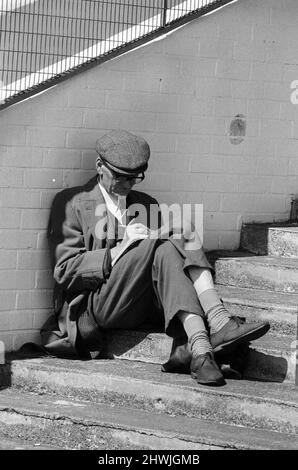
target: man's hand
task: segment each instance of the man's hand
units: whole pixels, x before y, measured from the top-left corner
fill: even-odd
[[[133,223],[135,219],[132,219],[127,226],[124,235],[123,239],[121,243],[111,249],[111,257],[112,261],[117,257],[119,253],[125,250],[133,241],[145,239],[149,237],[150,231],[146,226],[140,223]]]

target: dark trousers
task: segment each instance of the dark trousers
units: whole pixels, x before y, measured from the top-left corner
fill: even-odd
[[[212,269],[205,256],[203,250],[188,251],[183,249],[183,245],[180,240],[171,239],[167,240],[154,240],[146,239],[141,241],[122,256],[115,264],[107,281],[99,290],[89,293],[87,308],[79,320],[78,328],[84,344],[96,341],[93,330],[96,326],[100,329],[146,329],[156,327],[166,332],[169,336],[176,337],[183,335],[184,330],[176,314],[180,311],[203,315],[202,309],[199,302],[192,282],[188,276],[187,266],[195,266]]]

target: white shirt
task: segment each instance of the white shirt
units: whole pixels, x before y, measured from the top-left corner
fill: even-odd
[[[105,201],[107,208],[115,217],[119,221],[121,225],[125,225],[123,222],[124,218],[124,214],[125,215],[127,211],[126,206],[126,196],[116,196],[118,195],[113,196],[107,192],[105,188],[98,182],[101,191]]]

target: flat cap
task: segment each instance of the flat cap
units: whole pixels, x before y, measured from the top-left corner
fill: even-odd
[[[142,138],[124,130],[114,130],[104,135],[99,139],[97,140],[96,147],[96,151],[104,163],[107,163],[110,168],[118,172],[125,174],[136,174],[145,171],[148,166],[148,162],[150,155],[150,149],[148,144],[145,139]]]

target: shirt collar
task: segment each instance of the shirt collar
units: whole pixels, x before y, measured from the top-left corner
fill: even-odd
[[[116,195],[114,196],[108,193],[104,187],[98,181],[98,184],[103,196],[108,210],[122,223],[123,216],[127,210],[126,209],[126,196],[118,196]]]

